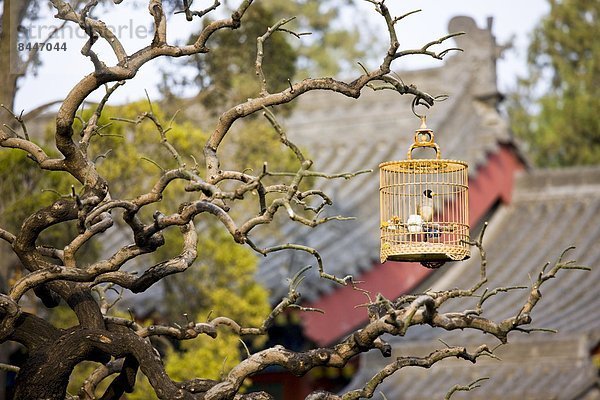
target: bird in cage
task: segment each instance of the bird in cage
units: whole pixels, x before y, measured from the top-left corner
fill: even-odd
[[[435,194],[432,190],[426,189],[423,193],[423,195],[420,200],[419,204],[417,204],[416,214],[409,215],[407,222],[407,226],[410,233],[420,233],[424,231],[426,232],[430,230],[427,226],[433,219],[434,210],[433,201],[433,197]]]
[[[427,189],[423,191],[423,195],[421,198],[420,202],[417,206],[417,213],[421,218],[424,223],[432,222],[434,213],[434,203],[433,198],[436,194],[431,189]]]

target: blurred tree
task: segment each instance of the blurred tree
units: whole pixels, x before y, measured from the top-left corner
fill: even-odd
[[[20,58],[14,57],[18,38],[17,32],[22,20],[29,14],[28,9],[34,5],[36,1],[28,0],[14,1],[0,1],[0,8],[2,12],[0,16],[0,53],[3,57],[0,57],[0,104],[4,105],[12,111],[14,99],[17,89],[17,82],[20,77],[24,75],[24,71],[21,71],[23,66]],[[0,116],[5,117],[5,111],[0,109]],[[35,12],[31,15],[38,15]]]
[[[509,109],[512,128],[516,136],[524,141],[535,163],[540,166],[582,165],[600,163],[600,120],[597,115],[600,105],[600,26],[598,18],[600,13],[600,2],[593,0],[550,0],[550,12],[540,23],[535,32],[529,48],[529,77],[520,80],[518,90],[512,94]]]
[[[281,90],[288,86],[288,80],[301,79],[311,76],[348,74],[356,65],[356,61],[363,60],[378,50],[373,44],[368,22],[362,20],[342,21],[342,12],[357,5],[355,0],[327,0],[323,1],[305,0],[281,1],[267,0],[256,4],[247,13],[252,17],[236,31],[224,31],[212,38],[208,45],[212,52],[219,52],[223,57],[208,57],[202,54],[184,59],[185,72],[178,66],[178,72],[168,69],[164,71],[161,92],[171,102],[178,104],[178,98],[182,92],[191,86],[200,88],[198,98],[210,111],[238,103],[256,95],[259,83],[255,71],[255,65],[257,49],[257,37],[261,36],[280,19],[295,18],[283,27],[287,30],[271,36],[264,48],[263,68],[268,78],[268,89],[272,91]],[[191,36],[190,43],[197,37]],[[206,19],[204,23],[209,24],[210,20]]]
[[[63,24],[56,26],[56,30],[47,31],[48,37],[31,37],[32,32],[27,29],[28,24],[39,19],[44,14],[44,10],[50,11],[49,3],[38,0],[0,0],[0,55],[0,102],[3,106],[0,110],[0,122],[8,124],[12,126],[15,122],[8,111],[14,111],[14,102],[18,88],[19,80],[29,73],[35,74],[40,64],[38,47],[30,49],[20,45],[30,41],[42,43],[63,27]],[[51,104],[47,104],[30,111],[35,115]],[[72,3],[77,5],[84,0],[77,0]]]
[[[322,1],[306,0],[283,1],[267,0],[266,5],[278,19],[293,16],[298,16],[291,24],[291,29],[298,32],[310,32],[310,36],[304,38],[300,41],[293,39],[291,43],[298,55],[298,71],[297,78],[301,79],[308,76],[350,74],[356,67],[356,62],[367,58],[371,58],[383,50],[372,43],[379,43],[373,39],[370,22],[357,16],[358,12],[353,13],[352,18],[344,18],[344,12],[355,11],[359,3],[355,0],[326,0]]]
[[[266,7],[259,2],[256,7],[249,10],[250,22],[241,26],[238,31],[227,30],[220,33],[209,44],[211,50],[220,52],[221,57],[204,57],[198,54],[188,60],[197,71],[194,81],[200,89],[199,99],[203,105],[212,110],[238,103],[256,94],[260,86],[255,71],[255,65],[257,49],[257,37],[264,35],[268,28],[277,22],[275,15]],[[271,35],[269,43],[264,46],[264,62],[263,66],[266,75],[270,77],[268,84],[269,89],[277,92],[288,86],[287,79],[292,79],[296,71],[295,63],[297,56],[284,34]],[[196,41],[197,37],[191,37],[190,42]],[[204,23],[208,24],[211,20],[206,19]],[[171,76],[177,79],[177,75],[167,74]]]

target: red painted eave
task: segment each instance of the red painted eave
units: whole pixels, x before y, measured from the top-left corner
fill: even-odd
[[[325,346],[368,321],[366,309],[359,306],[369,301],[363,293],[348,287],[341,288],[305,305],[323,310],[326,314],[310,313],[303,313],[302,316],[305,335],[320,346]],[[470,225],[475,226],[491,209],[498,202],[510,203],[515,173],[525,167],[511,145],[501,145],[496,153],[490,154],[485,165],[480,166],[469,182],[469,207]],[[433,272],[417,263],[387,262],[383,264],[377,263],[368,271],[355,279],[362,282],[360,287],[370,292],[375,297],[379,292],[387,298],[393,299],[412,290],[425,278]]]

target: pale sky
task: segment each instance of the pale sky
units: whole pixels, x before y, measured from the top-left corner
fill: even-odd
[[[448,21],[453,17],[459,15],[472,16],[480,27],[484,27],[488,16],[494,17],[493,31],[499,43],[504,44],[514,37],[514,48],[505,54],[498,67],[500,89],[505,92],[514,87],[517,74],[525,74],[526,47],[532,30],[542,16],[548,12],[549,6],[545,0],[389,0],[386,3],[396,16],[415,9],[423,9],[420,13],[411,16],[400,22],[398,32],[402,48],[414,48],[447,34]],[[20,88],[16,101],[16,110],[29,110],[50,101],[64,98],[77,81],[92,71],[91,62],[79,53],[84,41],[81,33],[73,23],[68,29],[51,42],[67,43],[67,51],[52,51],[43,53],[43,63],[36,76],[20,81]],[[123,7],[126,3],[119,6],[111,6],[114,11],[103,15],[103,21],[117,33],[130,53],[147,44],[152,38],[148,31],[152,21],[145,7],[141,6],[136,10]],[[152,98],[158,98],[156,87],[157,67],[161,61],[154,61],[142,68],[136,77],[112,95],[112,105],[145,97],[144,88]],[[186,22],[182,15],[170,17],[169,40],[185,40],[195,25]],[[57,24],[51,17],[37,22],[28,29],[33,41],[41,37],[53,26]],[[403,69],[440,65],[438,61],[416,57],[401,59]],[[112,63],[111,52],[106,45],[95,45],[100,57]],[[371,13],[377,18],[370,5],[366,3],[364,13]],[[97,101],[104,93],[101,88],[91,100]],[[129,4],[144,4],[142,0],[132,0]],[[382,42],[386,40],[385,32],[381,31]],[[346,18],[359,17],[348,12]],[[203,2],[196,1],[201,8]]]

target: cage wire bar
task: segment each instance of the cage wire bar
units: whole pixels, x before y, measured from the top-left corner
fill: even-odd
[[[381,262],[389,261],[406,261],[419,262],[428,267],[436,267],[436,263],[463,260],[470,256],[468,215],[468,165],[463,161],[441,159],[439,146],[434,142],[433,131],[427,128],[423,118],[423,124],[415,133],[415,142],[408,151],[407,160],[380,163],[380,216]],[[413,149],[428,147],[436,150],[436,159],[412,159]]]

